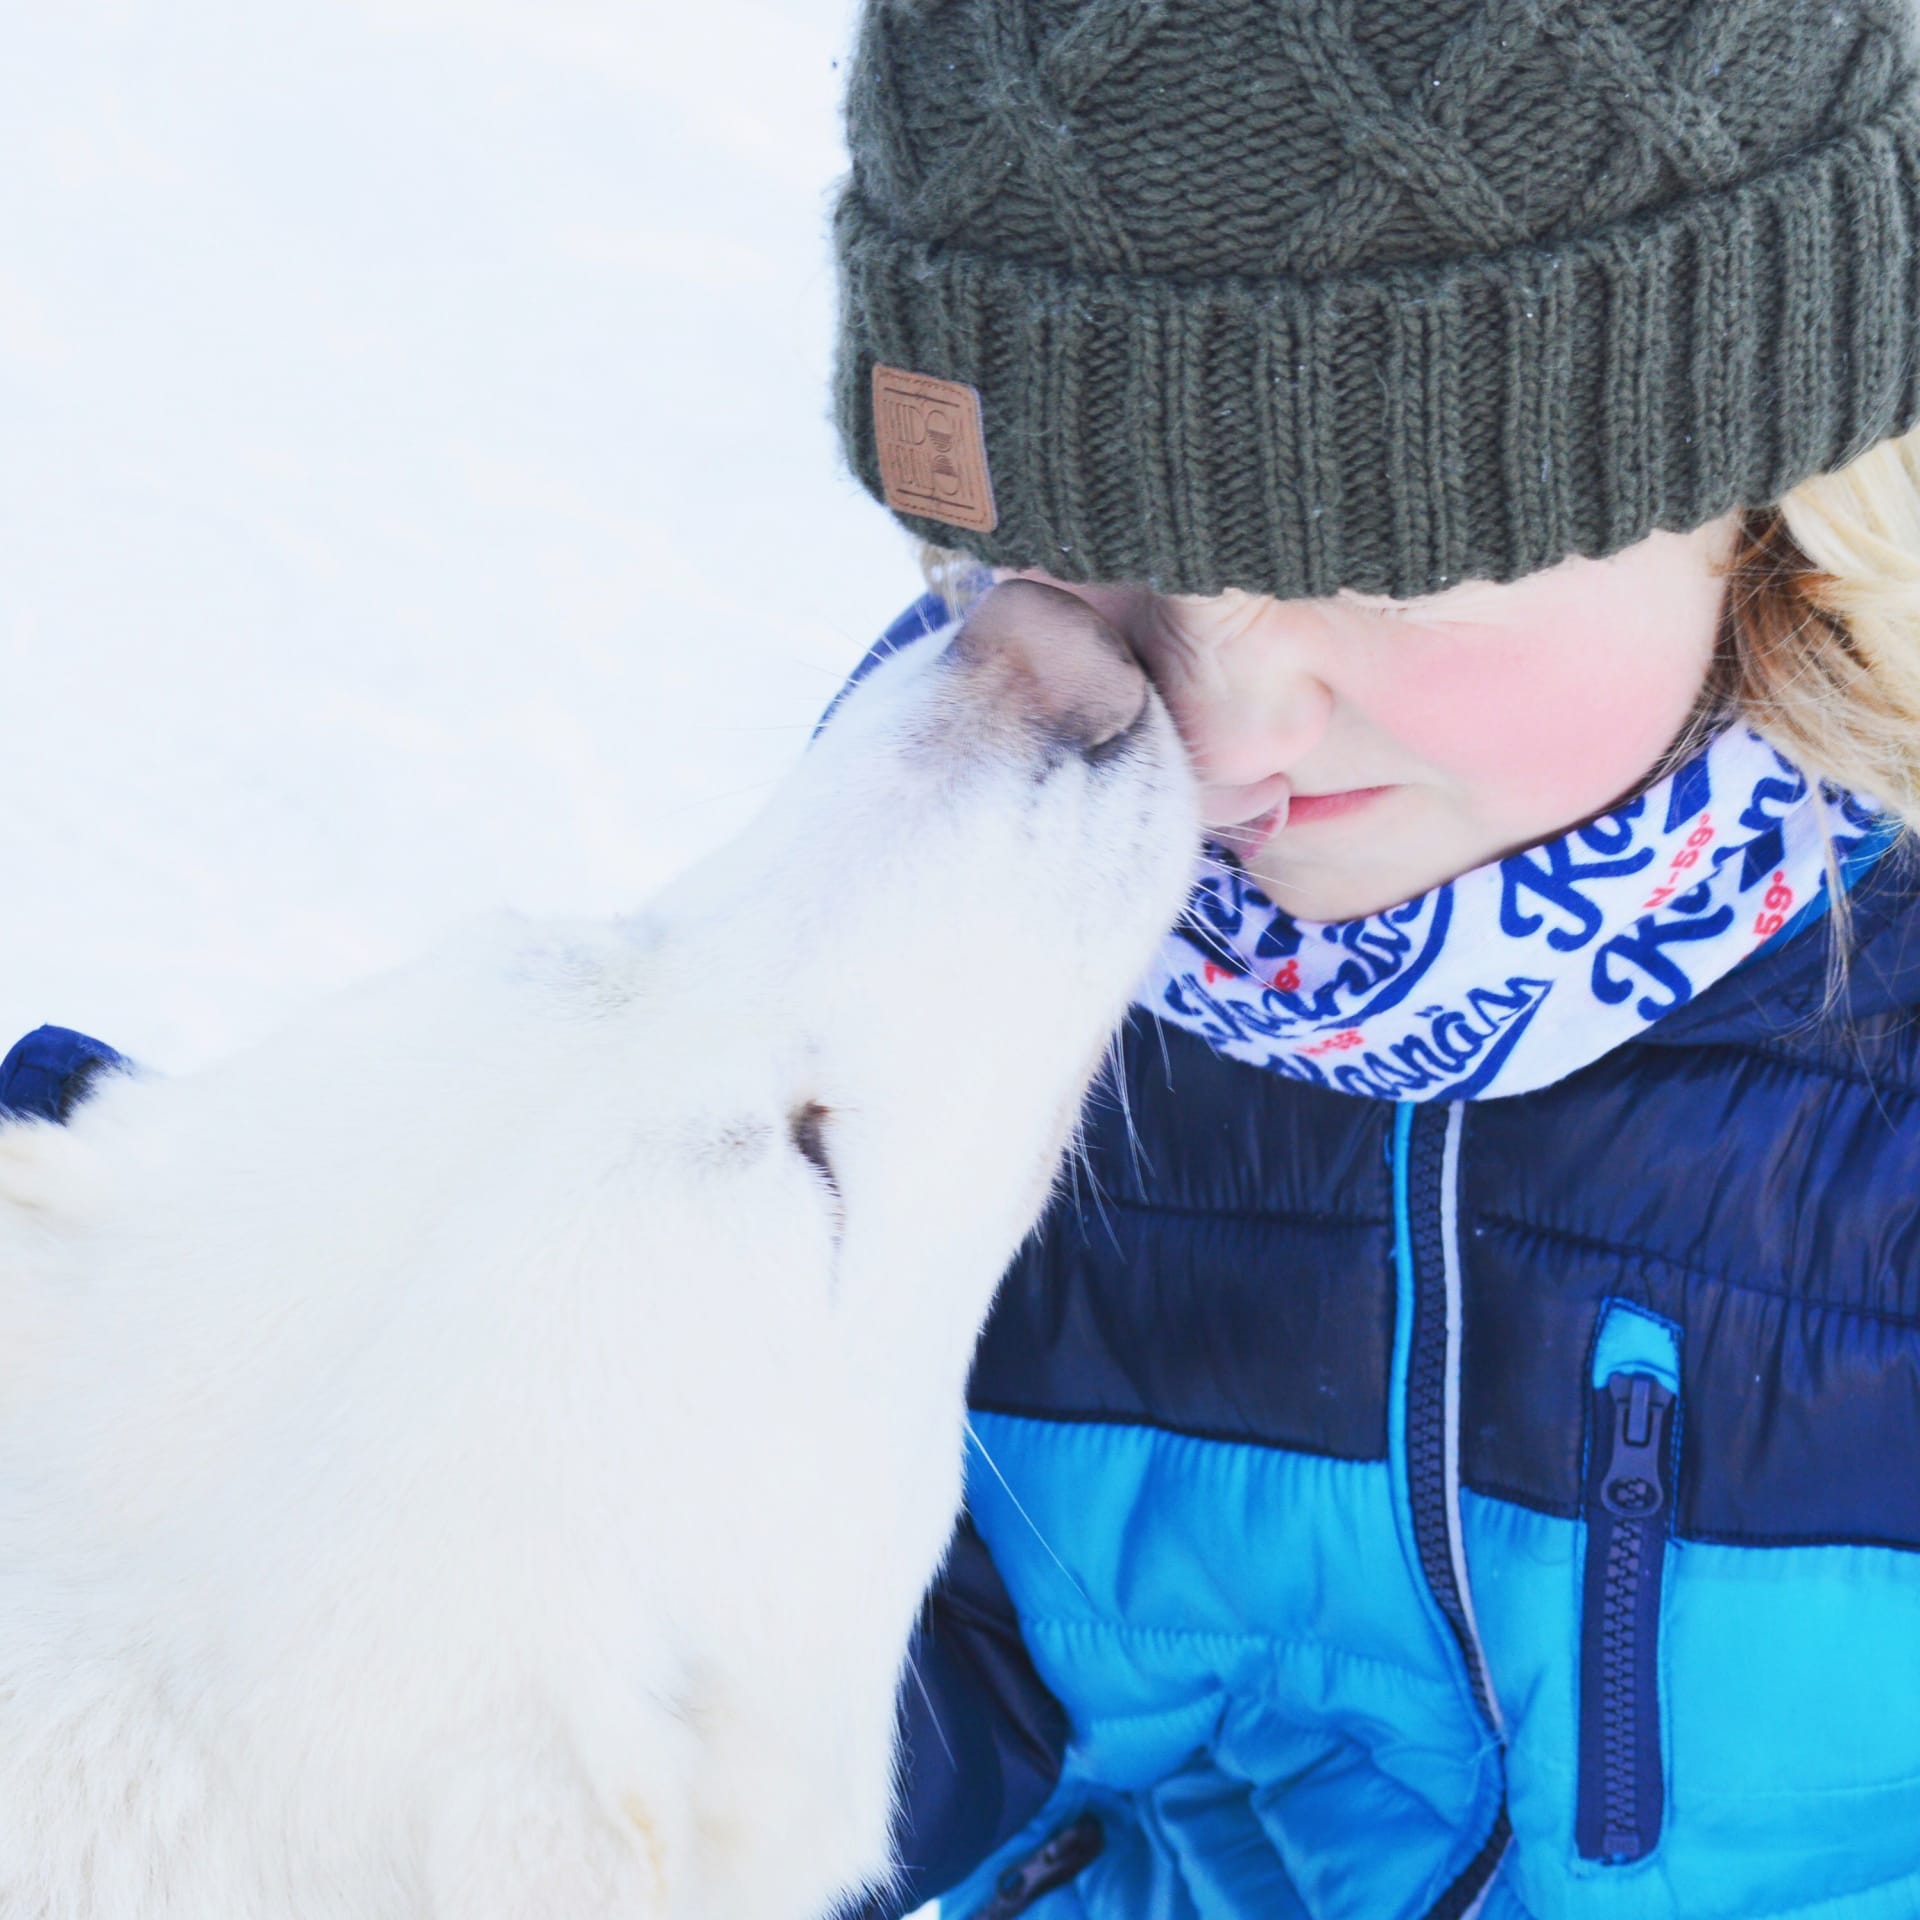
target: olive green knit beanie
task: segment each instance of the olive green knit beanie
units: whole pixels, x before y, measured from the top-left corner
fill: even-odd
[[[852,469],[914,532],[996,563],[1203,594],[1232,585],[1292,598],[1349,588],[1410,598],[1470,577],[1502,580],[1768,501],[1920,419],[1920,72],[1909,0],[866,0],[846,99],[852,163],[834,218],[842,289],[835,409]]]

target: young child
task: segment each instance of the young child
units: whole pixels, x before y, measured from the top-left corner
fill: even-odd
[[[936,553],[945,587],[896,623],[882,649],[935,638],[996,572],[1052,578],[1101,607],[1147,660],[1194,754],[1216,843],[1131,1025],[1073,1178],[1007,1280],[975,1366],[968,1510],[905,1685],[900,1912],[936,1893],[949,1916],[1313,1920],[1887,1919],[1920,1913],[1920,875],[1920,435],[1920,191],[1920,67],[1905,6],[1826,0],[868,0],[847,99],[853,166],[836,215],[844,302],[836,407],[852,467]]]

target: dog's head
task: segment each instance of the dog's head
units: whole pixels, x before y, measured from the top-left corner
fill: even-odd
[[[196,1612],[186,1645],[230,1650],[250,1727],[270,1722],[268,1675],[331,1674],[366,1715],[366,1755],[386,1753],[395,1725],[418,1729],[422,1758],[387,1762],[398,1780],[535,1683],[552,1691],[651,1856],[689,1790],[721,1809],[679,1884],[712,1883],[708,1913],[812,1911],[884,1861],[896,1664],[959,1496],[961,1389],[993,1285],[1041,1206],[1090,1074],[1190,880],[1198,838],[1192,782],[1170,718],[1114,635],[1069,595],[1012,582],[989,595],[950,644],[912,647],[863,680],[748,832],[616,929],[505,922],[321,1007],[270,1044],[183,1080],[117,1078],[65,1128],[19,1127],[0,1146],[0,1278],[10,1278],[4,1438],[54,1540],[147,1539]],[[691,1744],[627,1793],[659,1721]],[[293,1748],[313,1697],[285,1697]],[[355,1780],[353,1806],[397,1804]]]
[[[853,1341],[903,1339],[901,1300],[939,1319],[961,1362],[999,1271],[1042,1207],[1090,1077],[1157,942],[1178,913],[1193,873],[1198,834],[1191,773],[1167,712],[1119,638],[1075,597],[1017,580],[986,594],[948,644],[929,639],[888,659],[856,687],[744,836],[668,890],[634,928],[648,952],[649,984],[700,1097],[677,1154],[688,1198],[721,1195],[740,1232],[768,1223],[768,1256],[793,1261],[798,1213],[819,1269],[792,1284],[831,1290]]]

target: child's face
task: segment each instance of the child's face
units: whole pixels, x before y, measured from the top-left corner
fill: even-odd
[[[1549,839],[1630,795],[1686,723],[1709,673],[1737,514],[1682,536],[1660,532],[1603,562],[1577,557],[1508,585],[1469,582],[1423,601],[1394,602],[1344,593],[1316,601],[1282,601],[1235,590],[1209,597],[1161,596],[1141,587],[1069,586],[1123,631],[1160,687],[1197,767],[1205,821],[1277,903],[1303,919],[1338,922],[1395,905],[1503,854]]]

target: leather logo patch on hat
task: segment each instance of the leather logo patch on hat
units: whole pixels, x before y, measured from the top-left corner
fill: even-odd
[[[988,533],[998,524],[988,471],[978,391],[970,386],[876,364],[872,376],[874,423],[886,503],[896,511]]]

